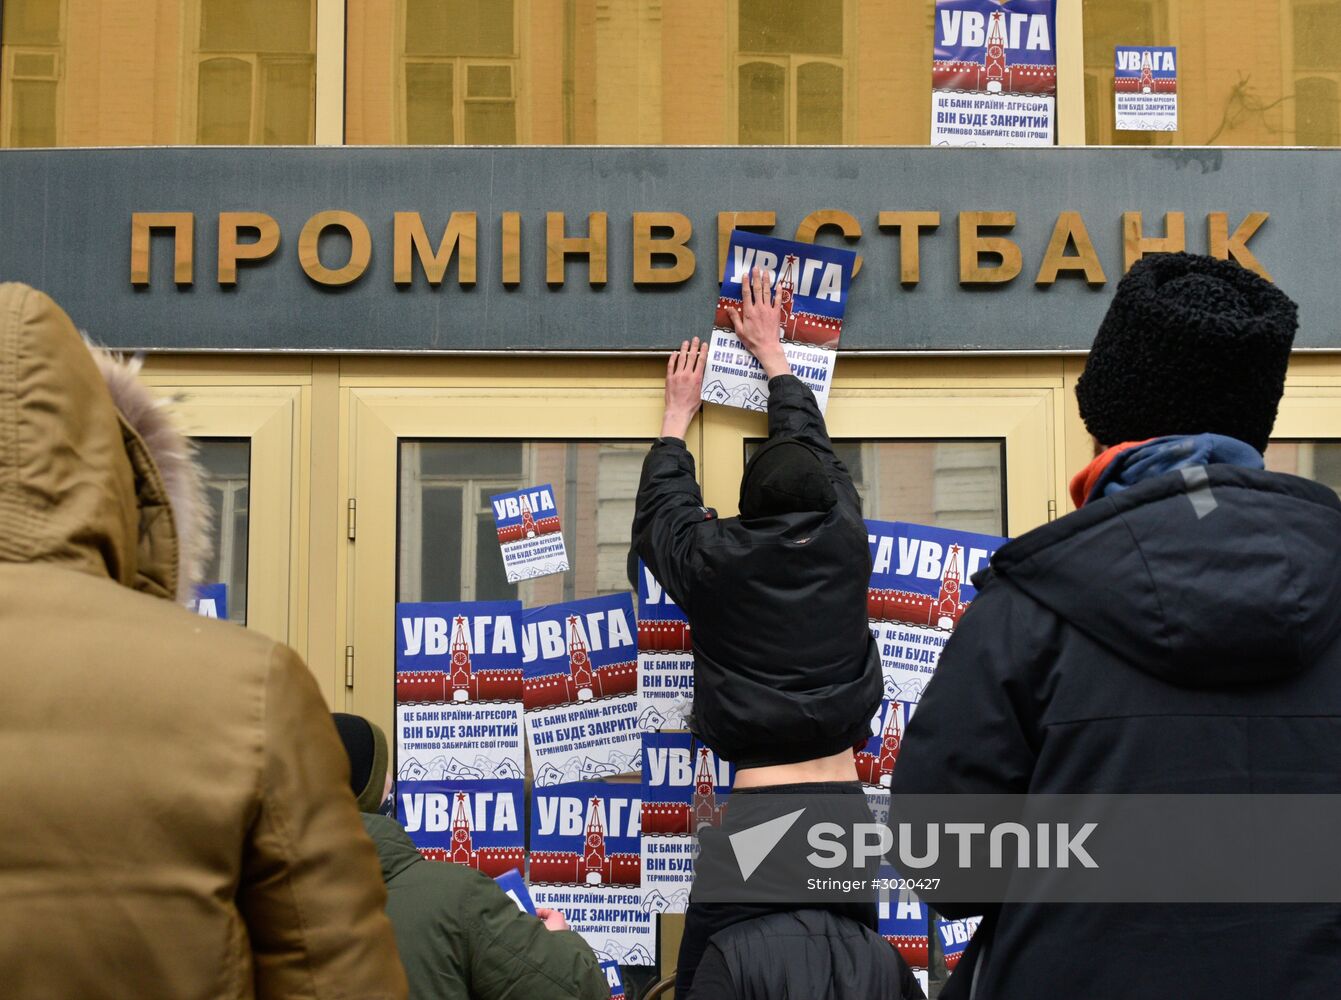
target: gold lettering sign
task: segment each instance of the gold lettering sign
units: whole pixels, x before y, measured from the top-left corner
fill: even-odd
[[[429,287],[440,288],[454,259],[460,287],[472,286],[477,280],[479,221],[476,211],[451,211],[435,246],[420,211],[395,211],[392,220],[391,280],[400,287],[413,285],[416,259]],[[324,286],[342,286],[358,281],[369,270],[373,242],[368,224],[352,211],[328,210],[314,214],[301,229],[297,243],[298,263],[312,280]],[[691,245],[694,225],[687,215],[672,211],[632,212],[631,281],[636,286],[683,284],[695,274],[698,259]],[[1000,210],[958,212],[958,281],[964,285],[1005,285],[1022,274],[1025,253],[1010,233],[1016,227],[1016,212]],[[173,234],[173,284],[189,287],[194,277],[195,214],[176,212],[132,212],[130,231],[130,282],[140,289],[151,285],[154,232]],[[1059,211],[1034,280],[1045,288],[1065,277],[1081,278],[1093,287],[1106,284],[1106,272],[1086,221],[1078,211]],[[588,212],[586,235],[569,234],[564,212],[546,212],[546,283],[562,288],[569,257],[585,258],[588,284],[599,287],[608,281],[608,213]],[[217,272],[219,285],[237,285],[239,264],[258,265],[277,253],[281,240],[280,223],[264,212],[242,211],[218,213]],[[939,210],[880,210],[875,217],[879,230],[898,234],[898,281],[913,288],[922,281],[922,241],[941,226]],[[1232,230],[1227,212],[1207,213],[1207,250],[1211,256],[1234,261],[1272,281],[1270,273],[1248,246],[1270,216],[1265,212],[1248,212]],[[1121,213],[1124,274],[1143,255],[1186,250],[1186,216],[1179,210],[1164,215],[1164,236],[1146,235],[1142,212]],[[522,221],[520,211],[499,212],[500,280],[507,287],[522,282]],[[844,209],[819,209],[804,216],[794,235],[799,242],[814,242],[826,228],[836,229],[848,242],[863,236],[861,219]],[[777,226],[775,211],[723,211],[717,215],[718,281],[724,275],[730,234],[736,228],[767,232]],[[343,229],[350,241],[350,257],[341,267],[327,267],[317,254],[321,235],[329,228]]]

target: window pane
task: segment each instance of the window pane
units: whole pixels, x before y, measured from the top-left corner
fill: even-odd
[[[758,62],[741,65],[739,73],[739,143],[744,144],[781,144],[786,142],[786,71],[782,66]]]
[[[424,546],[421,562],[420,586],[415,600],[432,601],[455,601],[461,599],[463,489],[459,486],[454,487],[436,485],[424,489],[422,506],[423,532],[426,543],[431,537],[434,544]]]
[[[1341,117],[1341,106],[1338,102],[1338,85],[1336,81],[1324,78],[1303,78],[1296,82],[1296,143],[1300,145],[1323,146],[1336,146],[1341,139],[1338,122]]]
[[[496,101],[485,102],[467,101],[465,107],[465,142],[469,144],[500,145],[509,145],[516,143],[515,120],[515,106],[513,101],[500,102]]]
[[[57,144],[56,114],[56,100],[57,84],[53,81],[14,80],[11,84],[14,121],[12,126],[11,145],[18,147],[32,147],[53,146]]]
[[[227,58],[215,58],[201,63],[199,71],[198,142],[202,144],[249,144],[250,138],[252,65],[242,60]]]
[[[841,144],[843,129],[843,69],[833,64],[812,62],[799,66],[797,81],[797,125],[796,142],[802,144]]]
[[[1004,536],[1006,520],[1004,443],[998,439],[960,440],[878,441],[849,439],[834,441],[835,452],[849,470],[862,501],[866,518],[890,521],[896,520]],[[763,441],[746,441],[746,461]]]
[[[842,55],[843,50],[843,0],[739,0],[739,47],[741,52],[762,53],[804,53]]]
[[[1319,2],[1296,2],[1293,13],[1294,28],[1293,33],[1295,70],[1341,70],[1341,53],[1336,46],[1341,39],[1341,3],[1330,0]]]
[[[412,55],[442,55],[509,56],[514,54],[513,0],[405,0],[405,52]]]
[[[467,81],[466,96],[470,98],[492,97],[497,98],[508,98],[512,96],[512,70],[509,65],[471,65],[467,67]]]
[[[312,85],[314,72],[312,62],[266,61],[263,70],[265,79],[264,102],[264,130],[260,142],[269,145],[288,145],[309,144],[313,141],[312,123],[313,109]]]
[[[1341,441],[1296,441],[1272,440],[1265,455],[1267,468],[1273,471],[1296,475],[1322,483],[1341,494]]]
[[[406,139],[409,144],[422,145],[446,145],[455,143],[454,129],[452,64],[432,64],[410,63],[405,66],[406,80]]]
[[[211,558],[206,567],[203,584],[227,584],[227,607],[229,619],[240,624],[246,624],[249,520],[250,441],[244,439],[197,439],[197,460],[203,471],[206,496],[212,512]]]
[[[218,52],[273,53],[312,53],[312,0],[201,0],[200,17],[200,50]]]
[[[503,599],[516,598],[530,605],[629,590],[626,567],[633,509],[642,461],[651,442],[608,442],[402,441],[399,501],[399,600]],[[507,584],[489,496],[545,483],[553,484],[571,570],[517,585]],[[478,475],[485,455],[502,452],[523,456],[512,476]],[[479,502],[463,518],[459,504],[461,495]],[[471,581],[470,593],[453,587],[452,578]],[[450,492],[456,506],[449,510],[438,496]]]
[[[31,45],[58,44],[59,38],[61,0],[7,0],[3,4],[3,40],[6,45]]]

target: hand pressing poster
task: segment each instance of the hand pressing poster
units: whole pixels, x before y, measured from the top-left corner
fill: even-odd
[[[752,267],[764,271],[767,288],[775,292],[782,312],[779,333],[791,371],[813,390],[822,413],[826,406],[856,255],[853,251],[783,240],[738,229],[731,233],[726,269],[717,303],[702,396],[705,401],[757,411],[767,410],[768,380],[761,366],[735,335],[730,313],[741,311],[742,280],[748,283]]]
[[[638,705],[639,729],[643,732],[686,730],[693,697],[693,674],[692,633],[686,617],[643,563],[639,560],[638,672],[639,676]]]
[[[510,872],[521,873],[524,861],[524,793],[523,780],[501,781],[399,781],[396,786],[396,816],[421,854],[429,860],[453,863],[472,868],[494,879]]]
[[[642,882],[644,910],[654,913],[682,913],[686,909],[699,847],[697,832],[704,826],[721,826],[734,776],[731,765],[687,733],[645,733],[643,737],[642,834]]]
[[[569,566],[553,486],[546,484],[491,497],[497,532],[508,582],[515,583],[569,570]]]
[[[1009,540],[1001,537],[898,522],[866,521],[873,565],[868,594],[868,617],[881,651],[886,700],[916,704],[934,672],[942,648],[976,595],[970,578],[981,569],[986,568],[994,551]]]
[[[656,947],[654,915],[642,909],[640,833],[641,804],[640,785],[590,782],[534,789],[532,797],[530,852],[531,895],[537,907],[562,910],[573,930],[581,934],[600,959],[630,966],[653,965]]]
[[[524,776],[520,602],[399,603],[396,610],[396,768],[399,781],[444,781],[521,780]]]
[[[617,594],[533,608],[524,611],[522,637],[525,717],[535,783],[539,787],[637,772],[640,748],[638,725],[636,620],[630,594]]]
[[[1055,45],[1055,0],[935,0],[931,144],[955,146],[1051,146],[1054,141],[1057,74]]]

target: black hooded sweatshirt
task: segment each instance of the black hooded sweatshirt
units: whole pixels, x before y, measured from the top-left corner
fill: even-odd
[[[1341,793],[1341,502],[1331,490],[1300,478],[1212,464],[1205,489],[1190,488],[1180,471],[1157,476],[1051,523],[1002,548],[978,580],[979,595],[960,623],[908,727],[893,778],[893,794],[966,793]],[[1341,996],[1341,905],[1111,905],[1007,904],[990,909],[943,997],[1006,998],[1236,998]],[[969,915],[946,903],[947,916]]]
[[[793,763],[832,755],[867,738],[883,692],[879,651],[868,625],[866,599],[871,561],[860,501],[847,470],[835,455],[812,392],[793,375],[780,375],[769,381],[769,440],[791,436],[817,454],[838,498],[831,510],[722,520],[704,506],[691,455],[679,439],[664,439],[654,444],[644,463],[633,525],[632,548],[685,613],[692,627],[695,689],[691,728],[710,748],[739,768]],[[636,561],[630,558],[630,581],[636,580]]]

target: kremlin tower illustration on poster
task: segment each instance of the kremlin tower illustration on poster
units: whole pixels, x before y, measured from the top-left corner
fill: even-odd
[[[418,847],[419,853],[428,860],[454,863],[478,870],[492,879],[510,870],[523,871],[524,847],[473,847],[473,830],[467,806],[467,795],[463,792],[458,792],[455,797],[451,827],[450,847]]]
[[[497,528],[497,536],[500,543],[508,543],[561,531],[560,518],[555,514],[535,518],[527,494],[523,493],[518,497],[521,513],[521,521],[515,524],[501,525]]]
[[[874,622],[891,622],[928,627],[951,631],[970,605],[961,600],[961,558],[963,550],[960,545],[951,545],[940,581],[939,593],[935,596],[897,589],[873,588],[868,589],[868,618]]]
[[[398,670],[396,674],[396,701],[402,704],[438,704],[450,702],[493,702],[522,700],[522,668],[488,669],[474,669],[468,636],[469,625],[465,616],[454,616],[449,666],[447,670]]]
[[[936,91],[955,91],[992,94],[1051,95],[1056,92],[1057,71],[1054,64],[1011,62],[1006,43],[1005,14],[1000,10],[991,11],[981,62],[966,58],[933,60],[932,85]],[[955,49],[962,56],[967,55],[972,49]],[[1053,58],[1049,49],[1048,58]]]
[[[904,705],[898,701],[887,701],[884,722],[875,749],[869,747],[856,753],[855,762],[859,779],[867,785],[888,788],[892,782],[892,775],[897,759],[903,735]]]
[[[641,856],[636,853],[608,853],[606,847],[606,830],[601,798],[592,796],[587,807],[585,827],[580,851],[531,851],[530,880],[533,884],[580,885],[610,887],[638,887],[641,883]]]
[[[636,653],[633,660],[593,667],[579,619],[576,615],[569,615],[566,620],[568,636],[568,670],[527,679],[524,688],[524,706],[529,711],[547,708],[559,705],[621,695],[635,694],[637,690],[637,668]]]
[[[691,835],[706,826],[721,826],[728,803],[718,801],[715,778],[708,748],[699,746],[691,801],[653,801],[645,785],[642,809],[641,828],[644,835]]]

